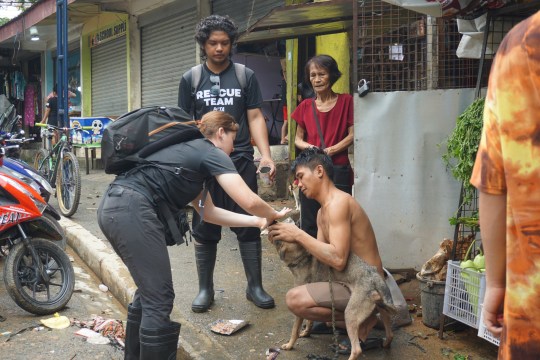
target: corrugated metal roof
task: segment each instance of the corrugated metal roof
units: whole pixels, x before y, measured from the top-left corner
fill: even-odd
[[[251,26],[247,31],[240,35],[238,42],[243,43],[293,38],[311,35],[317,35],[342,32],[346,31],[352,26],[353,0],[329,0],[331,1],[282,6],[274,9]]]

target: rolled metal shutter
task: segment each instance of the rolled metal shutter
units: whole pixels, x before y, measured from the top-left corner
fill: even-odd
[[[239,28],[239,32],[245,31],[248,27],[252,25],[259,19],[270,12],[274,8],[285,4],[284,0],[213,0],[213,13],[220,15],[227,15],[232,18]]]
[[[183,73],[196,64],[196,43],[194,39],[194,29],[197,21],[196,8],[192,8],[187,11],[156,23],[150,24],[141,28],[142,68],[142,106],[154,105],[177,106],[178,100],[178,90],[179,82]]]
[[[126,35],[122,37],[112,40],[93,48],[91,52],[92,92],[92,116],[120,116],[128,111],[127,70]]]

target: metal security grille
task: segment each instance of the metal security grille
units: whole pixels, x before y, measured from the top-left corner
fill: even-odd
[[[487,83],[488,78],[493,59],[503,38],[508,32],[512,28],[518,23],[533,14],[540,9],[540,2],[533,2],[513,5],[492,11],[487,13],[487,25],[484,34],[482,54],[480,60],[480,69],[479,76],[481,84]]]
[[[117,39],[107,42],[92,49],[91,53],[92,103],[92,116],[118,116],[127,112],[128,108],[127,77],[127,64],[126,37],[124,36]]]
[[[365,79],[371,82],[372,91],[384,92],[391,91],[409,91],[433,89],[466,88],[475,87],[479,61],[474,59],[459,59],[455,53],[462,35],[458,33],[456,20],[437,19],[398,7],[379,0],[360,1],[358,11],[358,79]]]
[[[196,43],[194,39],[194,30],[196,22],[196,8],[191,8],[185,12],[146,26],[141,29],[142,67],[142,106],[154,105],[177,106],[178,100],[178,88],[180,79],[183,73],[196,64]]]
[[[259,19],[270,12],[274,8],[285,4],[285,0],[214,0],[212,12],[219,15],[227,15],[232,18],[239,28],[239,32],[243,32],[252,25]]]

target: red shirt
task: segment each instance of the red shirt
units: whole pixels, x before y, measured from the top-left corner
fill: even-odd
[[[353,111],[353,99],[351,95],[347,94],[338,94],[338,98],[334,107],[329,112],[321,112],[316,109],[326,147],[332,146],[343,140],[348,134],[348,129],[354,124]],[[302,101],[291,115],[292,119],[296,121],[298,125],[306,131],[306,141],[311,144],[321,147],[322,146],[315,119],[313,114],[312,103],[315,100],[310,98]],[[345,165],[349,164],[348,153],[347,149],[331,157],[334,165]]]

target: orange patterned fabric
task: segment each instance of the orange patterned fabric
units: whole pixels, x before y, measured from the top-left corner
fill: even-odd
[[[484,113],[484,128],[471,183],[481,191],[491,194],[507,194],[507,266],[503,332],[499,352],[499,359],[540,359],[540,11],[515,27],[506,37],[498,50],[496,59],[491,71]]]

